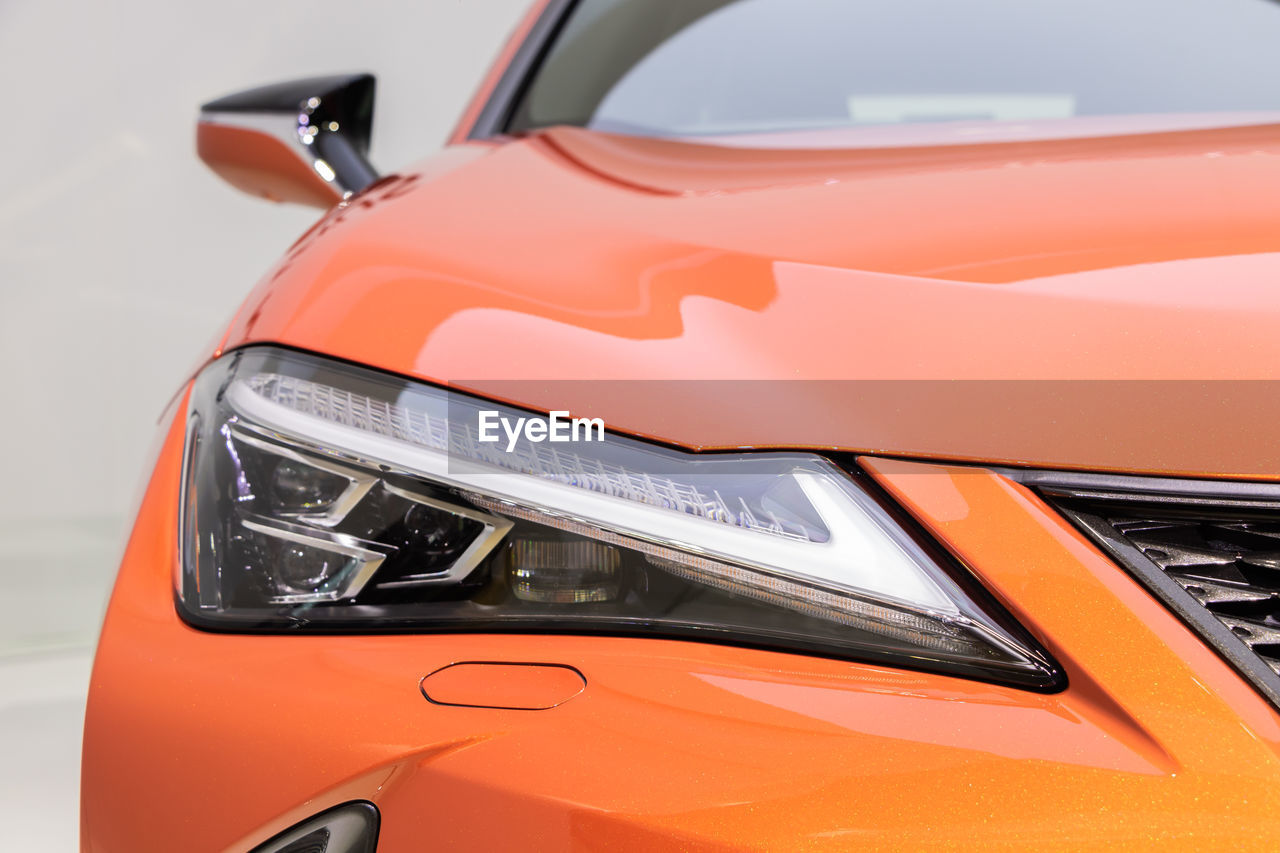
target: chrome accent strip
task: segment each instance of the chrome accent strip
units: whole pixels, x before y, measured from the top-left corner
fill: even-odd
[[[376,585],[381,589],[456,584],[465,579],[499,544],[515,524],[510,519],[422,495],[384,482],[383,487],[386,491],[408,500],[481,523],[484,527],[484,532],[475,538],[449,568],[441,572],[406,575],[395,581],[390,581]]]
[[[270,599],[271,604],[289,604],[330,602],[355,597],[365,586],[386,558],[386,554],[364,547],[369,544],[347,534],[313,532],[299,526],[285,523],[271,523],[245,518],[240,523],[249,530],[286,541],[302,544],[358,561],[358,568],[347,577],[341,587],[319,593],[276,596]]]
[[[324,528],[331,528],[339,524],[352,509],[357,505],[379,480],[377,476],[335,462],[318,455],[305,454],[291,448],[264,439],[254,434],[261,432],[248,423],[240,422],[232,424],[231,433],[235,439],[263,451],[346,478],[350,483],[328,511],[321,513],[280,512],[281,515]]]

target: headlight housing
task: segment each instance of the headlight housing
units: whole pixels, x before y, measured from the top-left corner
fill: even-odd
[[[598,633],[700,639],[891,663],[1044,690],[1062,686],[1061,673],[1048,655],[951,560],[916,533],[859,478],[820,456],[798,453],[691,454],[597,431],[560,444],[491,436],[495,415],[512,423],[531,415],[440,388],[285,350],[257,346],[225,356],[204,370],[192,390],[183,476],[182,555],[176,600],[183,617],[196,627],[233,631],[444,631]]]

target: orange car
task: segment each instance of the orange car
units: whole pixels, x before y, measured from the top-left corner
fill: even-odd
[[[912,0],[549,0],[533,8],[441,154],[381,178],[367,161],[374,83],[367,74],[320,78],[245,92],[206,104],[197,130],[200,157],[241,190],[327,210],[263,279],[170,409],[97,650],[83,744],[83,851],[722,850],[1149,847],[1272,849],[1280,822],[1280,196],[1280,6],[1268,0]]]

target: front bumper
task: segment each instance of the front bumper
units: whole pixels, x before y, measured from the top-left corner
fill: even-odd
[[[85,733],[82,790],[82,849],[89,851],[246,850],[302,819],[344,801],[369,799],[382,811],[379,851],[533,849],[688,850],[917,847],[927,845],[1060,848],[1177,841],[1188,847],[1268,848],[1280,827],[1280,716],[1178,620],[1029,491],[991,471],[874,459],[862,460],[875,477],[961,558],[1065,667],[1071,684],[1063,693],[1044,695],[952,678],[811,657],[690,642],[606,637],[448,635],[342,636],[256,636],[204,633],[181,622],[172,601],[183,424],[179,416],[169,430],[119,573],[93,671]],[[539,711],[448,706],[427,702],[418,686],[425,675],[462,660],[566,664],[584,674],[586,690],[557,707]]]

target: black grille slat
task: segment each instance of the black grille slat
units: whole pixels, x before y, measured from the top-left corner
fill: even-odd
[[[1161,531],[1146,530],[1139,534],[1130,534],[1122,527],[1116,527],[1123,533],[1147,556],[1166,570],[1177,567],[1210,567],[1236,564],[1239,558],[1237,554],[1225,551],[1219,551],[1209,547],[1194,547],[1181,544],[1160,535]]]
[[[1206,517],[1165,522],[1157,518],[1105,517],[1119,534],[1124,536],[1158,567],[1177,582],[1203,606],[1257,654],[1259,646],[1280,644],[1280,555],[1274,549],[1280,538],[1280,518],[1270,524],[1255,522],[1244,523],[1228,518]]]
[[[1242,638],[1250,647],[1261,653],[1257,646],[1280,646],[1280,625],[1274,624],[1269,624],[1265,621],[1256,619],[1244,619],[1220,614],[1219,619],[1238,636]]]
[[[1264,604],[1272,600],[1271,593],[1243,585],[1220,583],[1192,575],[1169,572],[1170,576],[1180,583],[1192,596],[1212,610],[1215,605],[1219,607],[1242,603],[1255,603]]]
[[[1263,569],[1269,572],[1280,572],[1280,553],[1272,552],[1244,555],[1241,558],[1244,563],[1252,568]],[[1280,583],[1280,577],[1277,577],[1277,583]]]

